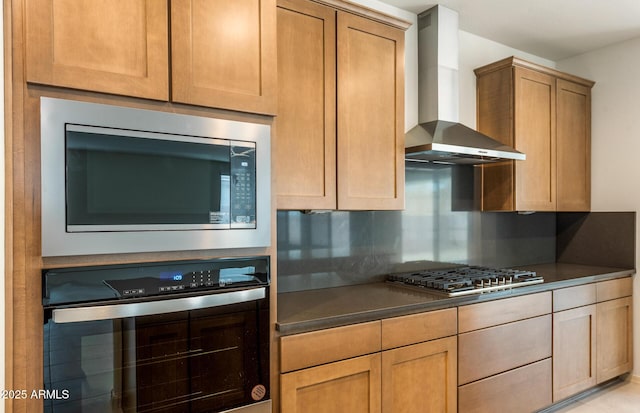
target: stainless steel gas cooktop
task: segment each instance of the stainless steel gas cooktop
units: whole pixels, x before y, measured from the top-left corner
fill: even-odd
[[[450,297],[484,293],[488,292],[506,290],[514,288],[541,283],[544,281],[542,276],[538,276],[535,272],[512,269],[495,269],[477,266],[466,266],[453,268],[417,271],[392,274],[388,276],[387,281],[407,286],[419,288],[427,292]]]

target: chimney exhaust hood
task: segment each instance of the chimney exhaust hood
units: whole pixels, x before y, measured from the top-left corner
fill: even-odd
[[[525,160],[524,154],[458,122],[458,13],[442,6],[438,5],[420,14],[418,18],[419,112],[419,124],[405,134],[405,159],[411,161],[451,164],[480,164],[511,160]]]

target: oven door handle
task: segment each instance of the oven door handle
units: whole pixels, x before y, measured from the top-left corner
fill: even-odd
[[[52,320],[56,323],[68,323],[88,321],[94,321],[152,315],[193,310],[220,306],[264,299],[266,295],[266,287],[222,293],[181,298],[124,304],[102,305],[68,308],[60,308],[52,310]]]

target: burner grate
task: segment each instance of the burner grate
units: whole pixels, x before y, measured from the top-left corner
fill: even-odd
[[[512,269],[496,269],[478,266],[468,266],[446,269],[417,271],[413,272],[390,274],[387,279],[390,282],[421,288],[430,292],[451,297],[455,296],[466,295],[505,290],[544,282],[543,276],[538,276],[535,272]]]

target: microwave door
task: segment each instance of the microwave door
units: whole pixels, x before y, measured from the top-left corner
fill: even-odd
[[[70,232],[94,231],[98,230],[111,231],[197,229],[228,229],[230,225],[231,191],[230,184],[230,147],[228,141],[208,139],[205,144],[196,139],[185,141],[168,140],[161,134],[150,134],[138,135],[131,131],[125,136],[114,135],[113,131],[72,125],[74,129],[67,131],[67,227]]]

